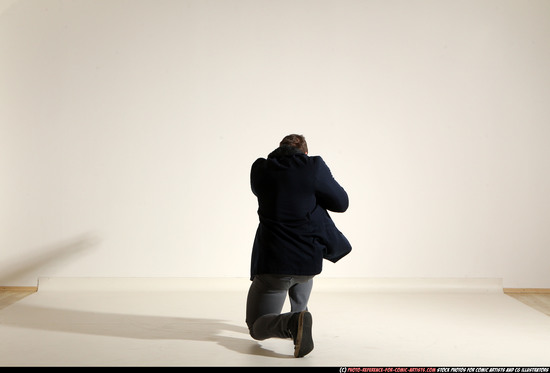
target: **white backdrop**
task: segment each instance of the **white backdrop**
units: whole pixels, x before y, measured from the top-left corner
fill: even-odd
[[[550,2],[546,0],[431,0],[35,0],[5,1],[0,4],[0,285],[35,285],[38,276],[145,277],[248,277],[251,246],[257,223],[256,201],[249,188],[249,167],[257,157],[265,157],[287,133],[305,134],[312,155],[321,155],[350,196],[350,210],[332,217],[354,245],[352,253],[337,264],[325,262],[324,277],[502,278],[505,287],[550,287],[550,149]]]

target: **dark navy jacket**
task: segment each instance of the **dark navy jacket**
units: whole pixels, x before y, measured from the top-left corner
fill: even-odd
[[[251,187],[258,200],[259,223],[253,245],[251,265],[251,278],[258,274],[316,275],[321,272],[323,258],[335,262],[351,251],[351,246],[346,238],[335,226],[327,211],[342,212],[348,209],[349,201],[347,193],[336,181],[322,158],[318,156],[309,156],[292,147],[283,146],[273,151],[266,159],[260,158],[253,163],[251,170]]]

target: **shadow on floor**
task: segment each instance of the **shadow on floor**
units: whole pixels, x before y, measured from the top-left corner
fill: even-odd
[[[100,239],[96,236],[92,234],[84,234],[65,241],[61,241],[48,246],[38,248],[28,253],[23,257],[18,257],[17,261],[2,263],[0,270],[0,284],[5,284],[16,283],[25,279],[25,277],[36,277],[38,273],[42,272],[46,269],[61,265],[84,255],[99,245]],[[17,251],[17,247],[11,250]]]
[[[155,339],[187,340],[196,341],[208,341],[216,343],[230,350],[243,354],[247,354],[278,358],[291,358],[292,356],[278,353],[264,348],[249,336],[247,328],[227,323],[222,320],[179,317],[122,314],[59,309],[25,305],[17,305],[17,312],[3,312],[0,323],[7,326],[52,331],[148,340]],[[227,336],[228,332],[242,334],[242,337]]]

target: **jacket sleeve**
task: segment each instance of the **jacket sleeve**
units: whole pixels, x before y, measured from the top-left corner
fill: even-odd
[[[329,168],[321,157],[317,157],[317,161],[316,188],[316,197],[318,205],[329,211],[338,212],[342,212],[346,211],[349,205],[349,199],[347,193],[333,177]]]
[[[264,165],[265,159],[261,158],[259,158],[252,164],[251,168],[250,177],[250,181],[251,189],[254,195],[258,195],[259,173],[260,168]]]
[[[311,213],[311,219],[315,222],[317,242],[321,245],[323,252],[323,258],[335,263],[352,251],[352,246],[346,237],[338,230],[327,211],[319,206]]]

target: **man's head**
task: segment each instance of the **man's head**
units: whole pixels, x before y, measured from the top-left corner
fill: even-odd
[[[308,153],[308,149],[306,141],[304,135],[291,134],[286,136],[285,136],[281,142],[280,141],[280,146],[291,146],[296,148],[306,154]]]

